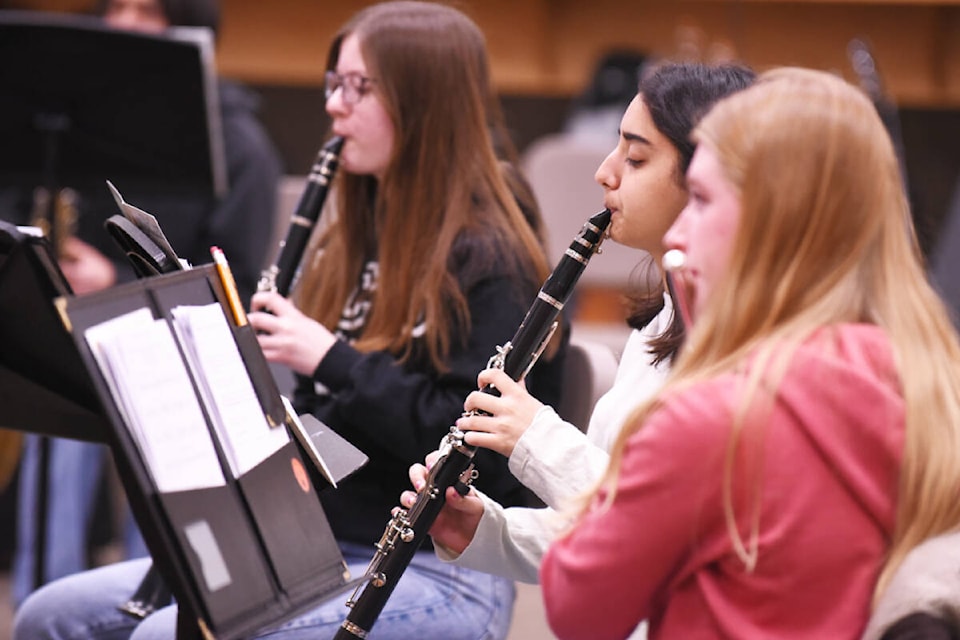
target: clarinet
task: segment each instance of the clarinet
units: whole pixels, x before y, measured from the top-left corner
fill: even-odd
[[[173,603],[172,594],[157,569],[155,564],[151,564],[147,572],[135,592],[127,602],[123,603],[116,608],[120,611],[138,620],[142,620],[157,610]]]
[[[357,587],[345,605],[352,608],[333,640],[365,639],[404,571],[423,542],[445,503],[446,488],[453,486],[463,496],[477,475],[473,461],[477,447],[465,443],[465,434],[453,425],[439,446],[440,455],[426,479],[426,483],[409,510],[399,509],[387,525],[365,574],[366,582]],[[522,379],[535,363],[556,329],[558,316],[589,260],[598,251],[611,218],[611,212],[605,209],[593,216],[586,222],[543,285],[512,339],[496,349],[497,353],[490,358],[488,368],[500,368],[514,380]],[[481,391],[498,396],[499,391],[489,385]]]
[[[338,167],[339,154],[345,141],[342,137],[334,136],[322,146],[307,178],[307,184],[292,215],[286,239],[280,242],[278,260],[262,272],[257,291],[275,291],[286,297],[299,267],[302,256],[322,209],[331,183]],[[172,596],[155,565],[151,565],[147,573],[130,599],[117,607],[120,611],[141,620],[158,609],[172,603]]]
[[[341,136],[333,136],[319,151],[307,180],[307,184],[291,217],[287,235],[279,246],[279,254],[276,262],[262,272],[258,285],[258,291],[274,291],[286,297],[297,272],[305,249],[322,210],[331,183],[338,167],[339,156],[344,140]]]

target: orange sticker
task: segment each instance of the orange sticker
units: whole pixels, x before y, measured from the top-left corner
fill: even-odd
[[[310,482],[308,473],[300,459],[296,458],[291,458],[291,465],[294,477],[295,477],[300,487],[305,493],[309,493],[310,489]]]

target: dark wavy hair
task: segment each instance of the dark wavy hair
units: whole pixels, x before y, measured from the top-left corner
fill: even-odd
[[[728,64],[718,66],[695,63],[664,63],[640,80],[638,91],[658,131],[668,139],[678,152],[676,179],[680,185],[685,185],[685,174],[696,147],[690,135],[702,116],[719,100],[752,84],[756,76],[752,70],[742,65]],[[652,287],[645,286],[627,294],[629,313],[627,322],[632,328],[639,329],[647,325],[663,308],[663,286]],[[679,314],[674,314],[674,319],[666,331],[650,342],[650,351],[656,363],[673,358],[683,341],[684,329]]]

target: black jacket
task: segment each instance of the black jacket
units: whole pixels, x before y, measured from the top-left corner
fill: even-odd
[[[454,268],[468,301],[471,319],[469,334],[452,336],[447,372],[440,374],[433,369],[425,353],[402,364],[389,352],[361,353],[344,342],[338,342],[319,365],[312,380],[300,376],[294,402],[299,413],[310,412],[369,456],[370,463],[332,489],[321,492],[321,499],[336,538],[371,545],[380,538],[402,491],[409,489],[408,469],[411,464],[423,461],[427,453],[434,451],[461,413],[466,396],[476,388],[477,376],[497,349],[513,336],[542,283],[535,283],[516,270],[508,259],[478,260],[479,244],[458,243]],[[481,448],[475,458],[479,475],[475,486],[506,506],[530,503],[530,493],[510,474],[505,457]],[[548,404],[556,402],[565,347],[550,362],[540,361],[527,378],[528,387],[535,396]],[[314,393],[314,379],[332,392],[327,396]],[[493,265],[477,273],[476,264]]]

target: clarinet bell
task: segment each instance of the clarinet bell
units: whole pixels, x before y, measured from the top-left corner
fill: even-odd
[[[172,594],[157,570],[155,565],[152,564],[135,592],[128,601],[118,606],[118,610],[134,618],[142,620],[154,612],[171,604],[172,600]]]

